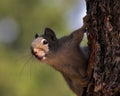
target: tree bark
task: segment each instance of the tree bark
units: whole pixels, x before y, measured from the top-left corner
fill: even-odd
[[[91,80],[88,86],[86,94],[83,96],[120,96],[120,0],[86,0],[87,10],[87,15],[89,15],[90,16],[89,21],[88,34],[88,38],[90,50],[91,53],[90,54],[88,70],[89,75],[91,75]]]

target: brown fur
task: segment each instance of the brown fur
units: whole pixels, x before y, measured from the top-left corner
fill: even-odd
[[[36,44],[36,45],[40,43],[41,42],[37,42],[37,39],[41,37],[45,38],[48,41],[49,51],[44,54],[46,54],[46,58],[43,62],[47,63],[48,64],[60,72],[61,72],[69,86],[78,96],[82,96],[84,89],[87,85],[89,81],[87,74],[87,69],[88,55],[89,57],[88,53],[83,52],[84,48],[83,50],[79,45],[81,43],[86,27],[85,23],[83,26],[83,27],[73,32],[68,36],[63,37],[59,39],[56,38],[55,34],[51,29],[47,28],[45,30],[45,34],[41,36],[39,36],[32,42]],[[35,45],[32,45],[32,51],[35,47]],[[32,52],[34,53],[33,50]],[[86,48],[85,49],[86,51]],[[88,51],[88,48],[87,49]]]

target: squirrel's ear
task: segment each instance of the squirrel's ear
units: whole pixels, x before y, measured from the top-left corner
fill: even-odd
[[[53,40],[56,40],[57,39],[55,33],[52,29],[49,28],[45,28],[44,33],[46,36]]]
[[[35,39],[39,37],[38,33],[35,34]]]

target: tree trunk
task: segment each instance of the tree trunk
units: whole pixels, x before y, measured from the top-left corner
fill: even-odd
[[[88,73],[92,74],[91,79],[91,80],[88,86],[86,95],[83,96],[120,96],[120,0],[86,0],[87,10],[87,15],[91,16],[90,17],[89,20],[88,35],[89,47],[91,48],[90,51],[91,51],[89,60]]]

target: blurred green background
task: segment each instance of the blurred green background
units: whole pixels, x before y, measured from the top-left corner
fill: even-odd
[[[45,27],[49,27],[56,31],[57,36],[60,37],[69,33],[78,28],[82,25],[82,18],[85,14],[86,10],[85,9],[85,1],[83,0],[0,0],[0,96],[75,96],[74,94],[69,88],[60,73],[56,71],[52,68],[45,64],[42,64],[34,58],[32,56],[29,49],[31,43],[34,37],[35,33],[37,33],[42,34],[44,30]]]

